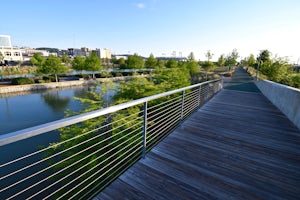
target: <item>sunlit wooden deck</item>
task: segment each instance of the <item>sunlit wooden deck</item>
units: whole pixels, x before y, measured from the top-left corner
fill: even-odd
[[[183,125],[172,133],[147,154],[146,158],[139,161],[99,194],[95,199],[300,199],[300,131],[275,107],[260,93],[224,89],[198,111],[191,116]]]

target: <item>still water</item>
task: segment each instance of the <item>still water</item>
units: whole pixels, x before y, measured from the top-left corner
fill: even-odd
[[[74,99],[74,97],[82,97],[90,90],[100,91],[101,86],[94,87],[88,86],[85,87],[40,91],[34,93],[16,94],[3,96],[0,96],[0,135],[42,124],[50,122],[64,118],[66,109],[70,109],[72,111],[79,111],[84,107],[79,101]],[[47,146],[52,142],[59,141],[59,132],[53,131],[29,138],[0,147],[0,164],[29,153],[38,150],[40,146]],[[112,89],[107,92],[104,96],[104,99],[110,100],[116,91]]]
[[[73,111],[78,111],[83,108],[81,104],[78,100],[74,100],[74,97],[80,97],[84,95],[92,87],[82,87],[78,88],[74,88],[55,90],[46,91],[42,91],[34,93],[29,93],[21,95],[9,96],[6,97],[0,96],[0,135],[30,127],[42,124],[56,120],[64,118],[66,109],[69,109]],[[112,95],[113,91],[110,91],[108,95]]]

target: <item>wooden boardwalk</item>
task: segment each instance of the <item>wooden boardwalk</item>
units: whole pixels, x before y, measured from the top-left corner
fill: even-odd
[[[166,138],[147,154],[146,158],[139,161],[99,194],[95,199],[207,199],[300,199],[300,131],[275,107],[260,93],[224,89],[211,100],[195,113],[176,130]]]

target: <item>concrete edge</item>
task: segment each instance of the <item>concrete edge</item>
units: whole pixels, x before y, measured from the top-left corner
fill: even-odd
[[[0,87],[0,94],[17,93],[27,92],[40,90],[44,90],[60,88],[74,87],[78,86],[87,85],[95,83],[104,82],[108,80],[115,81],[120,81],[127,80],[133,78],[132,76],[126,76],[122,77],[104,78],[98,78],[95,80],[80,80],[70,81],[66,81],[55,83],[56,82],[48,83],[31,84],[25,85],[16,85],[4,86]],[[139,76],[137,77],[141,77],[143,76]]]
[[[299,89],[284,85],[270,81],[266,80],[262,80],[254,83],[256,84],[256,85],[267,98],[280,110],[294,123],[296,127],[300,130],[300,91]]]

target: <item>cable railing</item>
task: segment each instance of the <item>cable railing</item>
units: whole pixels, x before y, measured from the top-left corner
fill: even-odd
[[[74,116],[0,136],[0,179],[0,199],[90,199],[98,193],[139,159],[146,156],[146,153],[181,124],[186,119],[222,88],[222,80],[218,79],[151,96],[87,113]],[[53,141],[42,145],[31,142],[37,137],[42,137],[47,134],[58,137]],[[22,149],[23,145],[27,148]]]

